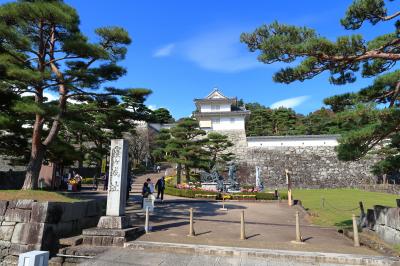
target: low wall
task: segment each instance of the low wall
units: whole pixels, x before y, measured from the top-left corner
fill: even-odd
[[[364,223],[364,227],[365,226],[374,231],[380,238],[387,242],[391,244],[400,244],[400,207],[394,208],[377,205],[375,205],[373,209],[368,209]]]
[[[0,262],[4,260],[13,260],[12,257],[31,250],[48,250],[52,253],[57,252],[58,248],[58,239],[75,235],[82,233],[82,229],[96,226],[101,215],[102,207],[102,201],[91,200],[71,203],[55,202],[38,202],[31,200],[14,200],[12,201],[0,201]]]
[[[377,192],[395,194],[400,195],[400,185],[398,184],[364,184],[359,186],[358,187],[358,188],[364,190],[373,192]]]

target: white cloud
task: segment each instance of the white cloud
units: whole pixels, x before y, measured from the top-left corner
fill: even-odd
[[[56,95],[49,93],[45,92],[44,91],[43,96],[47,98],[47,102],[58,100],[58,97]],[[34,96],[34,93],[29,92],[25,92],[20,95],[22,96]]]
[[[149,104],[148,107],[149,109],[154,111],[154,110],[158,109],[156,105]]]
[[[175,45],[174,43],[170,43],[170,44],[164,46],[160,48],[153,53],[153,57],[166,57],[170,55],[175,47]]]
[[[243,29],[220,29],[220,30],[199,35],[183,43],[179,50],[181,50],[182,55],[188,60],[192,61],[200,67],[205,69],[222,72],[237,72],[261,66],[264,65],[257,61],[255,54],[249,52],[244,44],[240,43],[239,37]]]
[[[289,108],[293,108],[298,106],[310,98],[310,96],[298,96],[300,97],[295,97],[282,100],[276,102],[270,105],[271,108],[274,109],[281,107]]]

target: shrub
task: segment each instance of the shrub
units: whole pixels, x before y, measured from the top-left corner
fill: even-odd
[[[179,189],[169,186],[167,186],[165,190],[165,194],[182,197],[193,198],[197,197],[201,197],[201,195],[211,195],[217,199],[222,199],[222,194],[217,192],[211,191],[196,190],[184,189]],[[244,192],[238,192],[240,193],[228,194],[223,195],[227,200],[232,199],[236,199],[242,198],[250,199],[248,198],[259,200],[276,200],[273,192],[258,192],[254,193]],[[279,197],[283,200],[287,199],[287,192],[279,192]]]
[[[184,197],[191,198],[195,198],[196,193],[197,194],[200,195],[213,195],[218,196],[219,193],[210,191],[193,190],[185,189],[178,189],[173,187],[167,186],[165,190],[165,194],[166,194],[174,196]]]
[[[93,184],[93,182],[94,178],[90,177],[92,178],[83,178],[82,180],[82,184]]]

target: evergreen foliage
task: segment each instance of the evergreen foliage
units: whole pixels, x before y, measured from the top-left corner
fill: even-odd
[[[42,162],[48,150],[58,142],[62,141],[58,134],[62,127],[63,122],[67,119],[71,102],[101,102],[104,97],[115,95],[124,95],[127,91],[111,87],[102,87],[103,83],[116,80],[125,74],[126,70],[117,63],[124,58],[131,40],[127,32],[119,27],[105,27],[94,30],[98,38],[92,43],[79,29],[80,20],[76,10],[59,0],[35,1],[27,1],[23,0],[0,5],[0,85],[1,93],[7,94],[13,106],[7,109],[14,113],[2,114],[0,120],[0,127],[8,129],[11,134],[19,136],[23,130],[14,130],[17,124],[24,125],[31,130],[30,138],[23,138],[30,141],[29,156],[24,189],[37,189],[38,177]],[[105,111],[107,106],[93,104],[90,108],[80,111],[93,112]],[[56,101],[46,101],[45,92],[58,96]],[[13,118],[21,116],[27,119],[15,122],[9,121],[10,114]],[[18,144],[27,145],[17,138]],[[33,97],[20,97],[27,94]]]
[[[383,33],[370,40],[366,40],[359,34],[340,36],[334,41],[321,36],[313,29],[282,24],[277,22],[257,28],[254,32],[241,34],[241,41],[245,43],[252,52],[259,51],[258,60],[268,64],[278,62],[291,63],[291,66],[282,69],[274,75],[275,82],[288,83],[310,79],[324,72],[330,72],[329,81],[334,84],[347,84],[355,81],[359,72],[364,77],[377,77],[372,85],[355,93],[348,93],[328,98],[324,102],[330,106],[333,112],[340,112],[337,116],[337,122],[341,132],[345,132],[342,136],[338,149],[338,157],[343,160],[357,160],[369,153],[378,153],[383,159],[374,166],[374,174],[397,174],[400,168],[399,126],[400,118],[399,112],[400,74],[398,70],[389,72],[400,58],[400,23],[397,19],[400,15],[400,11],[390,12],[387,8],[387,1],[381,0],[354,0],[347,10],[341,24],[346,30],[357,30],[364,24],[368,22],[374,25],[382,23],[393,23],[393,29],[392,33]]]

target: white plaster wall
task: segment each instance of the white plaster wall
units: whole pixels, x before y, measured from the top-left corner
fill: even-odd
[[[234,130],[245,129],[245,122],[244,117],[236,116],[231,116],[233,117],[227,116],[228,117],[222,116],[224,117],[219,117],[219,123],[212,122],[212,130],[218,131],[225,130]],[[234,120],[232,123],[231,118],[235,119]]]
[[[205,105],[200,105],[201,112],[227,112],[231,111],[231,105],[229,104],[215,104],[213,105],[218,105],[220,106],[219,110],[213,110],[211,106],[211,104],[203,104]]]
[[[291,147],[312,146],[337,146],[338,142],[336,137],[316,138],[294,138],[290,137],[290,139],[262,139],[254,140],[248,139],[248,147]]]

